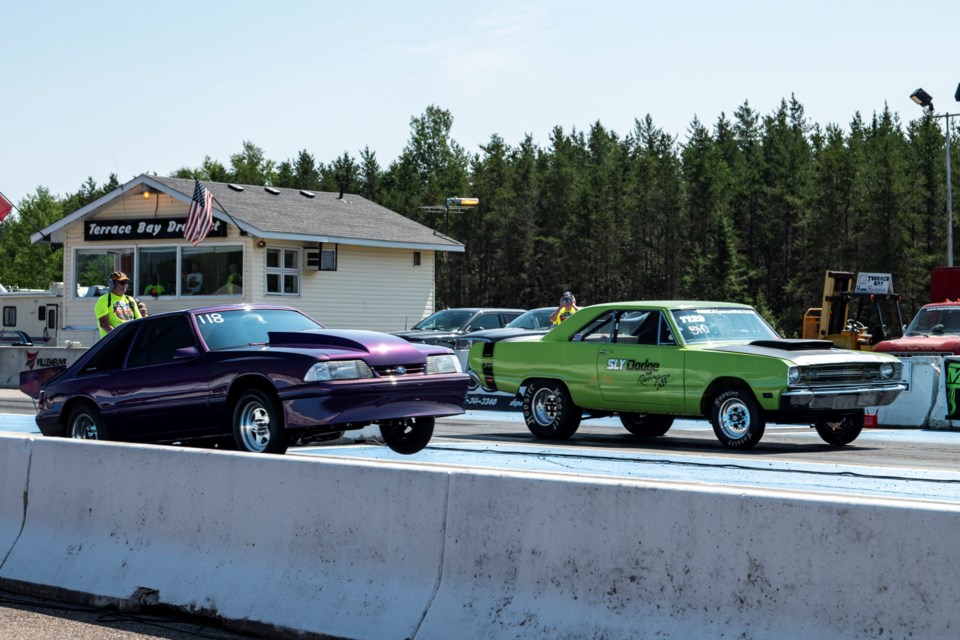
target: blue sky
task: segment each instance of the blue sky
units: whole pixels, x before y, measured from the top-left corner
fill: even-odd
[[[730,116],[745,100],[763,115],[794,93],[813,123],[846,125],[858,110],[867,118],[887,104],[907,123],[921,114],[907,96],[920,86],[934,96],[937,111],[960,111],[952,96],[960,79],[956,39],[960,2],[939,0],[922,3],[811,0],[791,3],[689,0],[683,3],[631,1],[422,2],[355,0],[348,2],[247,1],[137,2],[14,0],[0,3],[0,190],[16,202],[42,185],[58,195],[76,190],[89,175],[100,183],[115,172],[123,182],[146,171],[165,175],[182,166],[199,166],[206,154],[226,164],[248,139],[275,161],[292,158],[303,148],[325,163],[348,150],[356,158],[364,145],[371,148],[384,168],[400,154],[410,135],[410,120],[434,103],[454,115],[453,138],[473,153],[495,133],[514,146],[528,133],[544,147],[554,126],[585,129],[596,121],[624,136],[645,115],[683,142],[693,117],[711,126],[722,112]]]

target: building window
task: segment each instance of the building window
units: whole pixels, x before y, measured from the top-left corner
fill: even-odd
[[[110,274],[119,271],[126,273],[129,277],[134,278],[134,251],[127,249],[77,249],[75,256],[75,297],[98,297],[111,289]],[[127,293],[135,295],[137,282],[133,282]]]
[[[3,306],[2,315],[3,326],[8,327],[15,327],[17,322],[17,309],[13,306]]]
[[[320,259],[320,270],[324,270],[337,271],[337,244],[321,244]]]
[[[137,288],[127,292],[137,297],[151,297],[156,298],[177,295],[178,276],[176,247],[140,247],[138,251],[138,267]]]
[[[299,295],[300,291],[300,250],[294,249],[268,248],[266,254],[266,294]]]
[[[413,252],[413,265],[416,266],[420,266],[421,264],[421,252],[417,251]]]
[[[243,291],[243,247],[236,245],[218,245],[202,248],[181,248],[180,293],[186,295],[241,296]]]

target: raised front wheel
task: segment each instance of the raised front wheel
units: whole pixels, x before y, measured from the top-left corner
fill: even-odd
[[[435,420],[432,416],[383,421],[379,423],[380,431],[385,443],[394,451],[400,454],[407,455],[414,454],[424,449],[430,442],[434,429]]]
[[[814,426],[822,439],[832,446],[842,446],[854,441],[860,434],[864,425],[864,412],[860,411],[854,414],[849,414],[837,417],[833,420],[817,422]]]

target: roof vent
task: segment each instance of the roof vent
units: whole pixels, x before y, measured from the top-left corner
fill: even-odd
[[[244,187],[234,184],[231,183],[227,185],[230,189],[235,191],[240,192],[244,191]]]
[[[305,190],[300,190],[300,194],[308,198],[314,198],[315,194],[313,192]]]
[[[278,189],[270,187],[264,187],[265,191],[273,195],[278,195],[281,193]]]

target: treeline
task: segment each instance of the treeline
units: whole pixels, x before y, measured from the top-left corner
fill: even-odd
[[[365,147],[356,158],[346,152],[326,165],[304,150],[297,157],[276,163],[250,141],[225,165],[207,156],[200,167],[183,167],[171,176],[359,194],[464,242],[466,253],[442,255],[438,262],[437,307],[497,305],[531,307],[555,304],[562,290],[573,290],[581,304],[633,299],[696,299],[741,301],[756,305],[786,336],[798,334],[804,309],[819,306],[825,270],[891,272],[907,316],[928,300],[930,268],[945,264],[946,238],[944,134],[938,121],[926,115],[905,125],[886,107],[866,121],[857,113],[846,127],[810,123],[793,97],[763,116],[746,104],[709,126],[694,119],[682,140],[656,126],[649,116],[636,120],[633,130],[621,136],[597,122],[586,131],[554,128],[545,147],[528,135],[514,147],[494,133],[477,154],[468,153],[451,136],[453,116],[435,105],[411,120],[411,137],[399,157],[382,169],[373,151]],[[41,256],[46,267],[37,270],[24,253],[24,219],[0,225],[0,282],[43,287],[62,266],[59,254]],[[41,188],[19,205],[37,225],[48,224],[117,186],[116,175],[99,187],[90,178],[78,193],[57,199]],[[449,196],[477,196],[479,207],[446,215],[441,205]]]

